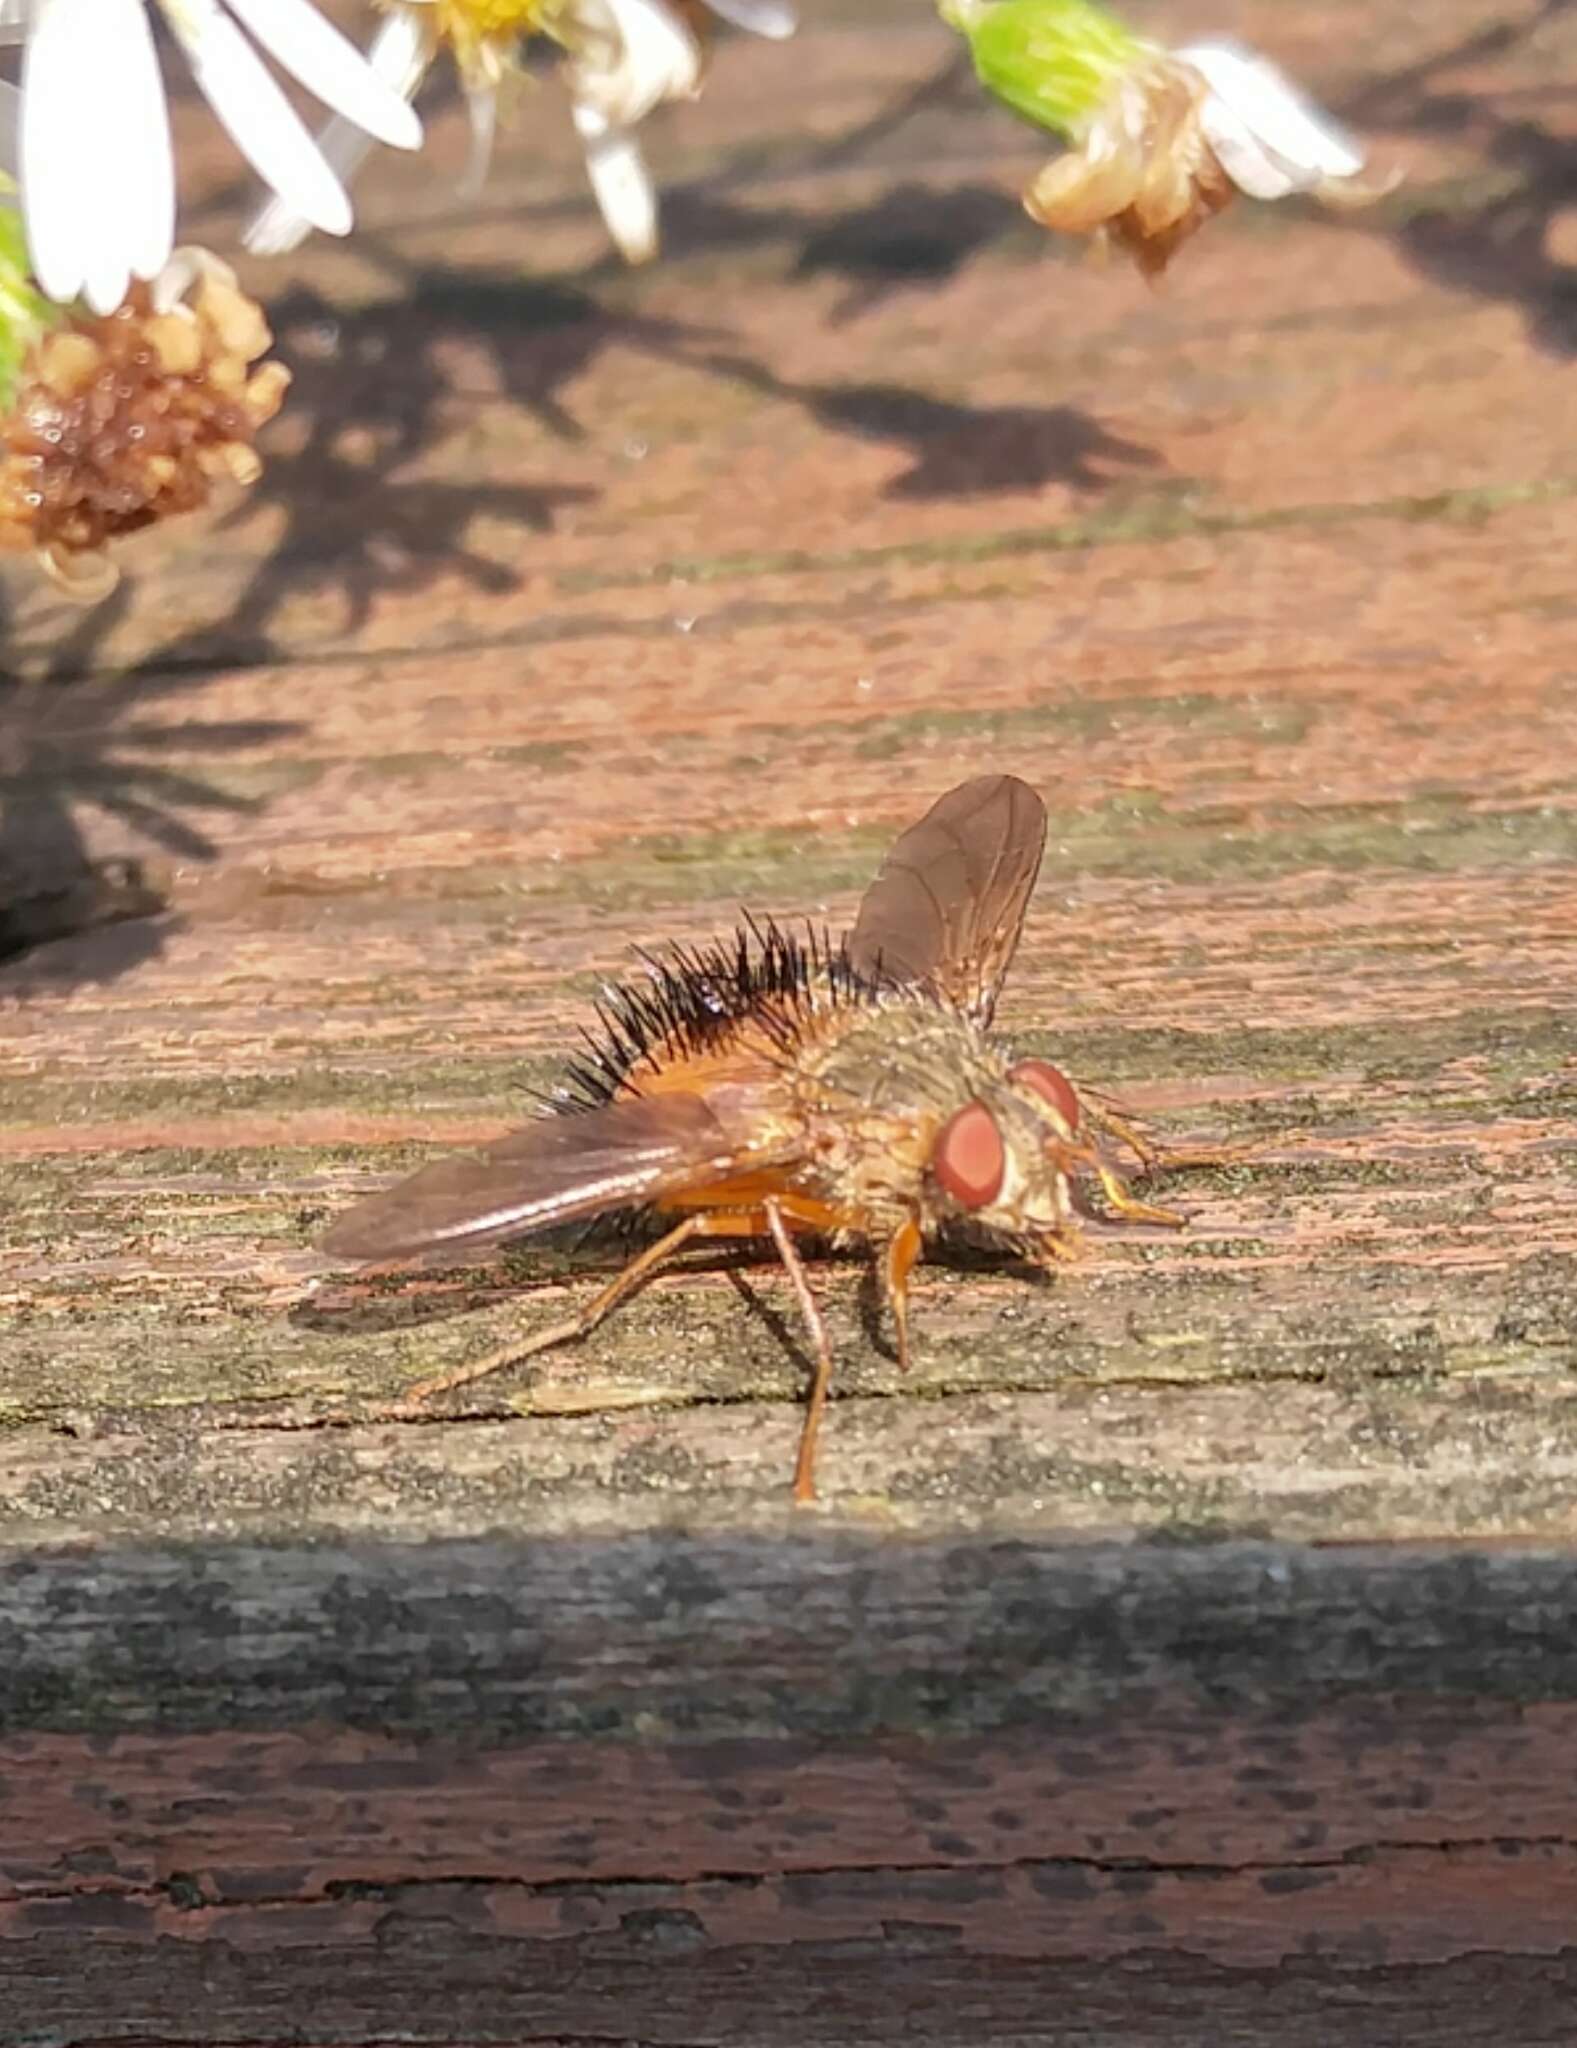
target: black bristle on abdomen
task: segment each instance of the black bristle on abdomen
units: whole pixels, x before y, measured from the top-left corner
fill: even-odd
[[[571,1056],[559,1093],[559,1106],[567,1112],[603,1105],[622,1092],[629,1077],[643,1064],[706,1051],[750,1018],[786,1052],[791,1047],[802,1021],[815,1009],[872,998],[876,992],[853,967],[844,944],[808,924],[802,937],[771,921],[747,916],[731,938],[693,947],[675,945],[662,957],[640,951],[649,979],[605,987],[595,1004],[600,1030],[584,1029],[585,1049]]]

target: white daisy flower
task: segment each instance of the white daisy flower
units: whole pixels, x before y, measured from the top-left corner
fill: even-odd
[[[583,36],[566,68],[574,122],[585,152],[588,175],[609,233],[628,262],[650,261],[658,245],[656,195],[634,132],[640,121],[665,101],[695,96],[700,88],[706,53],[681,12],[666,0],[582,0]],[[792,36],[798,23],[792,8],[772,0],[709,0],[713,11],[739,28],[777,41]]]
[[[1298,89],[1274,64],[1233,43],[1221,41],[1154,53],[1128,73],[1083,130],[1076,147],[1047,167],[1025,196],[1026,208],[1046,225],[1073,232],[1110,231],[1148,275],[1163,270],[1178,246],[1238,193],[1263,201],[1307,193],[1331,205],[1367,203],[1391,186],[1362,181],[1365,158],[1355,141]]]
[[[633,129],[659,103],[697,93],[704,68],[704,46],[675,0],[573,0],[550,6],[547,0],[486,0],[394,0],[395,9],[368,50],[368,65],[392,88],[412,96],[444,43],[454,49],[472,116],[473,150],[466,186],[480,185],[491,150],[498,95],[521,37],[536,31],[564,44],[574,123],[583,143],[591,185],[616,244],[632,263],[656,252],[657,201]],[[283,254],[301,241],[313,223],[278,199],[265,206],[245,233],[248,247],[258,254]],[[712,11],[742,28],[776,40],[793,34],[797,18],[785,0],[710,0]],[[349,180],[368,155],[373,138],[349,120],[335,119],[319,136],[321,150],[341,178]]]
[[[105,314],[122,301],[132,278],[152,279],[170,256],[175,226],[175,177],[163,78],[156,53],[147,0],[0,0],[0,40],[24,43],[17,160],[25,222],[36,276],[47,295],[63,303],[79,296]],[[211,106],[257,173],[313,225],[343,235],[352,222],[345,191],[292,108],[257,45],[314,95],[392,147],[415,148],[422,132],[408,99],[388,86],[310,0],[159,0],[160,9]]]

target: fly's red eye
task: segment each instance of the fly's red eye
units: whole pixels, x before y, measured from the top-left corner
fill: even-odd
[[[1081,1112],[1079,1100],[1072,1084],[1061,1070],[1049,1062],[1037,1059],[1026,1059],[1017,1063],[1010,1071],[1009,1080],[1036,1093],[1055,1110],[1071,1135],[1076,1134],[1080,1126]]]
[[[1004,1178],[1006,1161],[1002,1138],[988,1109],[977,1098],[955,1112],[939,1133],[933,1156],[933,1169],[937,1182],[952,1199],[966,1209],[977,1209],[989,1205],[998,1195]]]

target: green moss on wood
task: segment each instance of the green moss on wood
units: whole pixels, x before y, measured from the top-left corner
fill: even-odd
[[[841,549],[756,551],[671,558],[640,570],[568,571],[556,580],[565,595],[647,585],[681,585],[791,575],[861,572],[885,566],[993,561],[1006,556],[1055,554],[1143,542],[1157,545],[1192,537],[1357,527],[1374,521],[1475,526],[1519,506],[1565,502],[1577,493],[1577,477],[1555,478],[1470,486],[1370,500],[1247,508],[1204,505],[1186,482],[1141,492],[1114,492],[1087,518],[1046,526],[954,535]]]

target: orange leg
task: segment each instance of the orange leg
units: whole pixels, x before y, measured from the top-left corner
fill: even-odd
[[[1188,1219],[1179,1212],[1137,1199],[1130,1194],[1125,1183],[1108,1167],[1098,1164],[1097,1172],[1106,1197],[1121,1218],[1131,1221],[1182,1228]]]
[[[769,1197],[763,1206],[768,1227],[795,1292],[815,1350],[815,1367],[795,1466],[793,1496],[797,1505],[815,1501],[814,1466],[822,1416],[825,1408],[832,1367],[831,1351],[823,1317],[784,1219],[784,1211],[777,1198]]]
[[[1120,1217],[1133,1221],[1180,1227],[1188,1220],[1176,1212],[1139,1200],[1130,1193],[1126,1183],[1101,1153],[1091,1144],[1059,1147],[1055,1156],[1060,1170],[1067,1176],[1080,1167],[1090,1170],[1098,1178],[1108,1201]]]
[[[759,1210],[747,1212],[738,1221],[750,1223],[750,1235],[770,1234],[798,1301],[814,1350],[813,1375],[795,1468],[793,1494],[797,1505],[815,1501],[814,1469],[822,1418],[826,1407],[832,1367],[831,1348],[824,1321],[788,1226],[791,1221],[818,1233],[830,1234],[842,1227],[847,1219],[829,1205],[787,1191],[764,1195]]]
[[[895,1327],[899,1370],[908,1371],[910,1362],[908,1334],[907,1289],[909,1275],[922,1247],[922,1236],[918,1224],[910,1217],[885,1247],[879,1270],[884,1299],[892,1314]]]
[[[1084,1104],[1086,1120],[1100,1130],[1116,1138],[1133,1152],[1143,1174],[1229,1163],[1256,1155],[1263,1149],[1264,1140],[1244,1140],[1232,1144],[1194,1148],[1172,1148],[1159,1145],[1119,1114],[1105,1106],[1090,1102],[1086,1096]]]
[[[435,1396],[472,1383],[499,1370],[589,1334],[616,1307],[630,1296],[658,1267],[685,1244],[697,1237],[754,1234],[744,1217],[725,1211],[690,1214],[662,1237],[631,1260],[578,1315],[528,1338],[499,1348],[445,1374],[415,1384],[404,1396],[402,1407],[418,1406]]]
[[[1097,1130],[1116,1138],[1130,1149],[1144,1173],[1152,1170],[1162,1155],[1149,1137],[1116,1112],[1090,1100],[1087,1093],[1082,1105],[1086,1122],[1095,1126]]]
[[[1218,1165],[1254,1155],[1261,1147],[1257,1141],[1206,1148],[1170,1148],[1158,1145],[1113,1109],[1085,1100],[1086,1121],[1098,1131],[1117,1139],[1135,1155],[1141,1176],[1194,1166]],[[1126,1183],[1092,1146],[1085,1152],[1085,1161],[1095,1172],[1109,1201],[1120,1217],[1133,1221],[1181,1227],[1187,1219],[1171,1210],[1136,1199],[1129,1193]]]
[[[812,1386],[795,1469],[794,1499],[802,1504],[814,1500],[814,1461],[833,1363],[825,1325],[787,1226],[789,1219],[815,1231],[832,1231],[842,1224],[839,1213],[809,1198],[786,1193],[766,1196],[759,1207],[694,1211],[634,1258],[576,1315],[527,1339],[500,1348],[450,1372],[412,1386],[394,1413],[407,1412],[437,1395],[468,1384],[562,1344],[586,1337],[682,1246],[699,1238],[740,1238],[771,1235],[792,1284],[816,1352]]]

